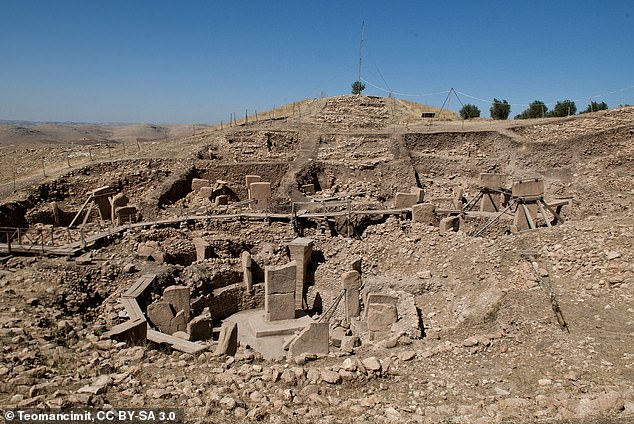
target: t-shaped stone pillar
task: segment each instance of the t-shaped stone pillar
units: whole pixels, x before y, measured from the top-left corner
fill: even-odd
[[[103,186],[92,191],[92,195],[100,213],[101,219],[106,220],[111,219],[111,213],[112,213],[109,201],[107,196],[111,195],[113,190],[108,186]]]
[[[295,289],[296,263],[293,261],[283,266],[265,266],[265,319],[269,321],[286,320],[295,318]]]
[[[295,307],[299,310],[307,308],[307,303],[304,294],[304,290],[307,278],[308,271],[308,267],[310,263],[312,254],[313,242],[311,239],[299,237],[295,239],[288,244],[289,252],[290,250],[291,261],[295,261],[297,265],[296,287],[295,294]]]
[[[360,298],[361,278],[359,272],[354,270],[346,272],[342,275],[342,287],[345,291],[345,304],[346,318],[349,322],[350,318],[360,317]]]

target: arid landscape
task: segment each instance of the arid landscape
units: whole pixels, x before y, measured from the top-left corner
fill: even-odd
[[[626,423],[634,420],[634,106],[566,117],[505,121],[485,119],[463,120],[450,112],[391,98],[349,95],[305,100],[220,126],[117,125],[0,123],[0,404],[4,409],[153,407],[184,408],[185,422],[360,423]],[[274,295],[290,295],[296,317],[309,321],[292,331],[257,336],[259,325],[287,324],[294,319],[275,319]],[[168,299],[175,286],[188,292],[185,306]],[[521,194],[521,184],[543,183],[542,190]],[[272,315],[257,322],[240,316],[254,311]],[[292,281],[291,288],[272,293],[275,283]],[[482,173],[502,180],[499,184],[485,184]],[[159,307],[170,317],[165,325],[156,317]],[[326,338],[311,336],[313,329],[326,328]],[[420,118],[423,112],[435,112],[436,118]]]

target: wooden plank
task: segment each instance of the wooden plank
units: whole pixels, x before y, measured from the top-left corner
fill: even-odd
[[[552,225],[548,216],[541,202],[536,203],[538,204],[540,211],[546,223],[547,227],[552,227]]]
[[[148,274],[142,276],[122,294],[122,297],[133,298],[137,297],[155,280],[156,276],[155,274]]]
[[[140,319],[146,319],[140,307],[137,302],[134,298],[121,297],[120,300],[121,303],[124,307],[127,313],[131,320]]]
[[[550,207],[571,206],[572,204],[572,199],[564,199],[555,201],[550,201],[548,202],[544,201],[544,204]]]
[[[190,354],[194,354],[206,349],[206,346],[196,343],[188,341],[166,334],[159,332],[155,330],[148,329],[147,334],[147,339],[153,342],[160,344],[168,344],[174,349]]]
[[[526,204],[522,203],[521,206],[524,212],[525,216],[526,219],[529,226],[529,229],[535,229],[536,227],[535,222],[534,222],[530,212]]]

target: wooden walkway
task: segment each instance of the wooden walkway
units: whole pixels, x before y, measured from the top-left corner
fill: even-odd
[[[154,221],[147,221],[128,224],[108,229],[102,232],[88,236],[82,240],[58,246],[34,243],[0,243],[0,254],[37,254],[59,256],[73,256],[85,250],[99,241],[106,238],[116,236],[129,229],[144,228],[155,226],[174,226],[184,222],[207,221],[213,220],[220,221],[259,220],[286,220],[290,221],[294,218],[299,219],[321,219],[335,217],[357,215],[403,215],[411,212],[412,208],[403,208],[401,209],[361,210],[352,210],[329,212],[304,212],[295,214],[283,213],[248,212],[228,214],[183,216]],[[5,241],[11,237],[4,237]]]

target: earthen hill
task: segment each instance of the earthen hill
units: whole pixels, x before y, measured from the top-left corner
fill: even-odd
[[[451,113],[395,99],[351,95],[307,100],[216,127],[194,127],[189,135],[158,128],[144,128],[145,135],[83,128],[83,140],[47,140],[32,129],[3,128],[14,140],[1,148],[0,263],[0,401],[4,408],[184,407],[187,422],[562,422],[625,422],[634,419],[634,300],[631,293],[634,282],[634,106],[570,117],[520,121],[461,120]]]

